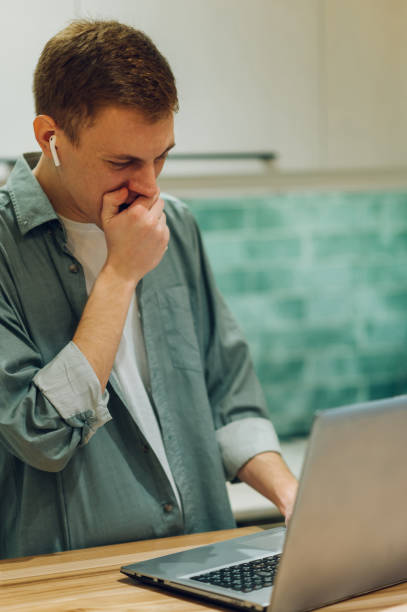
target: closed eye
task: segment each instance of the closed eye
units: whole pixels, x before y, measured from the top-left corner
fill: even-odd
[[[112,160],[107,160],[110,165],[111,166],[119,170],[124,169],[130,166],[131,165],[141,166],[143,164],[142,160],[133,159],[121,162],[117,162]],[[168,151],[167,151],[155,159],[155,163],[162,162],[163,162],[167,159],[168,155]]]
[[[133,162],[129,161],[123,162],[118,162],[110,161],[110,159],[108,163],[112,166],[118,169],[122,169],[127,167]]]

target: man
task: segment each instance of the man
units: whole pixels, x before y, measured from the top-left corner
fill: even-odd
[[[173,115],[178,106],[174,78],[166,61],[145,34],[116,22],[75,21],[46,44],[35,71],[34,92],[37,116],[34,121],[35,135],[42,153],[20,157],[0,198],[0,551],[3,558],[235,526],[223,479],[242,478],[273,500],[288,519],[294,502],[297,483],[280,457],[278,443],[249,359],[247,346],[215,287],[196,225],[185,205],[171,198],[161,199],[156,182],[169,150],[174,146]]]

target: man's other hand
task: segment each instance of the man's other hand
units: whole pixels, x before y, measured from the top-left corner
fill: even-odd
[[[239,471],[237,475],[240,480],[247,483],[263,495],[272,501],[278,508],[284,517],[287,525],[291,517],[293,510],[298,487],[298,483],[279,453],[275,452],[264,452],[255,456],[246,463]]]

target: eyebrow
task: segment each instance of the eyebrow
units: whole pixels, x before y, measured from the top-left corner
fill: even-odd
[[[111,157],[117,160],[122,160],[134,162],[134,161],[139,162],[143,162],[145,161],[141,158],[125,154],[117,155],[112,154],[106,157]],[[158,159],[162,157],[168,153],[171,149],[175,147],[175,143],[173,143],[167,147],[156,159]]]

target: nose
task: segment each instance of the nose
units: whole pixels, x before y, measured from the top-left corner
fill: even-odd
[[[153,197],[157,191],[157,180],[154,164],[145,164],[140,168],[136,168],[129,179],[128,186],[129,191],[148,197]]]

